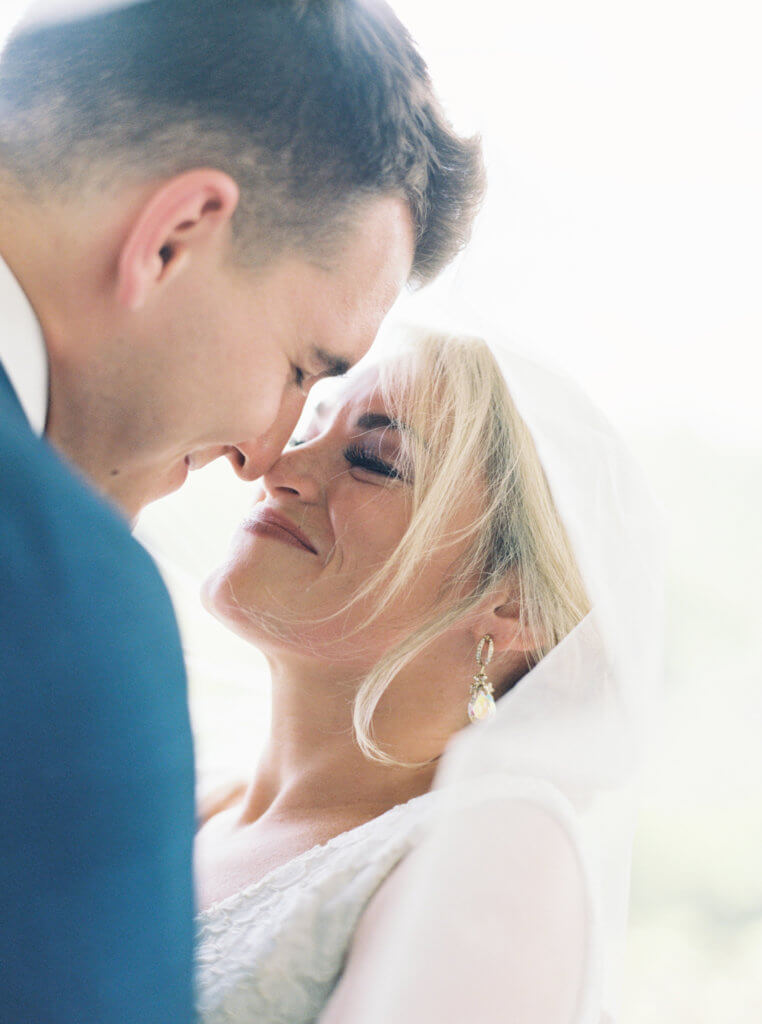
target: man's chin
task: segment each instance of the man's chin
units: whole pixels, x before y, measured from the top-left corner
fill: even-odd
[[[187,479],[190,468],[188,458],[184,457],[166,468],[160,469],[155,467],[152,473],[147,469],[141,473],[129,476],[126,474],[111,478],[108,485],[105,489],[109,498],[117,505],[133,526],[142,511],[150,504],[180,489]]]

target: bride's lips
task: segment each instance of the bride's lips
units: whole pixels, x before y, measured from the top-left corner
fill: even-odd
[[[287,516],[269,507],[262,506],[254,508],[244,521],[242,525],[245,530],[252,533],[268,536],[308,551],[313,554],[318,553],[307,537]]]

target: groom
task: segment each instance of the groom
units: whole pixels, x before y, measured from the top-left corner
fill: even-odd
[[[168,1024],[191,1021],[193,772],[182,657],[171,607],[156,570],[127,528],[144,504],[180,486],[189,469],[225,455],[244,479],[259,477],[278,457],[315,379],[347,370],[366,350],[404,283],[429,281],[465,243],[482,188],[479,146],[454,135],[432,95],[426,69],[402,26],[380,0],[153,0],[114,4],[99,13],[28,24],[17,32],[0,60],[0,744],[0,1017],[4,1022]]]

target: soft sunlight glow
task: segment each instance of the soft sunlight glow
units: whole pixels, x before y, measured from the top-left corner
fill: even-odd
[[[8,36],[15,26],[21,19],[29,5],[29,0],[6,0],[0,7],[0,50],[4,45]]]
[[[592,0],[496,4],[485,1],[432,6],[428,0],[393,0],[393,5],[421,45],[441,97],[459,128],[483,133],[488,158],[489,194],[471,246],[460,265],[426,295],[429,304],[457,290],[457,304],[490,319],[519,344],[568,368],[618,424],[638,429],[680,425],[710,437],[747,443],[762,442],[762,407],[757,394],[762,315],[758,286],[762,275],[762,148],[758,123],[762,104],[762,76],[759,71],[760,7],[748,0],[693,5],[685,0],[648,0],[627,6]]]

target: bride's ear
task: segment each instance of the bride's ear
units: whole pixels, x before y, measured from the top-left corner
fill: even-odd
[[[542,639],[522,621],[520,601],[518,597],[519,587],[507,587],[493,593],[483,602],[482,607],[474,623],[477,640],[482,636],[487,634],[492,637],[496,654],[507,652],[526,653],[533,651],[542,643]]]

